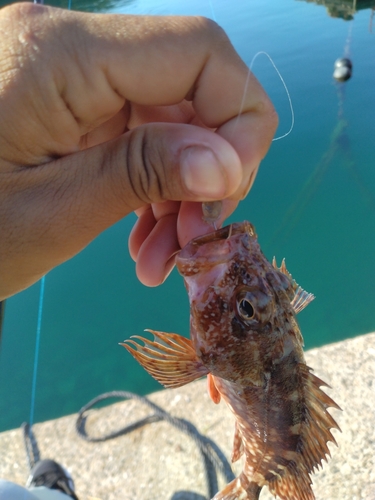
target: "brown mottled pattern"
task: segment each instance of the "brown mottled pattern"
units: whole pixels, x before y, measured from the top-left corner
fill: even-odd
[[[282,500],[314,500],[310,475],[329,453],[326,441],[335,441],[329,429],[338,427],[326,408],[338,406],[320,388],[324,383],[314,375],[305,363],[302,349],[303,339],[294,315],[303,309],[314,297],[296,285],[283,262],[280,268],[269,263],[260,250],[253,226],[247,222],[232,225],[191,241],[176,258],[177,267],[184,278],[189,296],[191,311],[191,340],[176,334],[150,331],[154,336],[154,340],[136,336],[122,344],[153,377],[167,387],[179,387],[208,373],[208,389],[212,399],[216,403],[223,399],[235,416],[236,422],[232,460],[238,460],[244,453],[245,463],[242,473],[215,496],[213,500],[257,500],[263,486],[268,486],[271,492]]]
[[[182,250],[177,258],[178,269],[185,279],[191,306],[191,338],[199,359],[213,376],[216,388],[237,419],[234,457],[238,460],[242,447],[247,459],[243,473],[222,492],[215,495],[215,500],[228,500],[232,498],[258,498],[261,487],[267,485],[273,493],[283,500],[314,500],[309,474],[329,452],[326,441],[335,441],[329,429],[338,426],[326,410],[328,406],[338,406],[318,388],[324,383],[311,374],[305,363],[302,348],[303,341],[291,304],[297,286],[288,273],[272,266],[263,255],[257,242],[254,228],[248,223],[232,225],[192,241]]]

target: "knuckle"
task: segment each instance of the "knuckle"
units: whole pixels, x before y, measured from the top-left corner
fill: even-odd
[[[209,18],[202,16],[195,16],[192,18],[194,21],[194,26],[198,33],[199,32],[201,36],[205,38],[212,44],[221,43],[219,44],[230,45],[229,39],[223,28],[219,24],[213,20]]]
[[[2,9],[2,15],[6,16],[8,21],[15,20],[13,21],[20,24],[21,20],[23,25],[27,19],[35,13],[40,12],[46,8],[43,5],[26,2],[19,2],[7,6]]]
[[[5,7],[2,13],[2,21],[17,28],[14,32],[16,38],[20,41],[21,45],[27,46],[28,42],[34,44],[38,38],[38,33],[42,30],[46,30],[45,21],[46,21],[45,17],[50,9],[46,6],[39,4],[22,2],[20,3],[16,3]]]
[[[140,162],[141,168],[136,171],[137,174],[139,190],[148,201],[161,198],[162,191],[156,166],[159,159],[158,151],[153,142],[148,140],[147,133],[143,133],[140,137],[138,150],[137,152],[140,158]]]
[[[140,127],[130,132],[126,153],[126,162],[129,182],[136,197],[145,204],[168,200],[168,195],[165,179],[163,164],[163,156],[161,152],[160,144],[146,127]]]
[[[44,45],[45,32],[49,30],[48,26],[52,23],[46,22],[46,14],[48,17],[48,7],[39,4],[27,3],[16,3],[4,8],[0,17],[0,30],[3,31],[6,41],[3,45],[4,51],[1,63],[1,68],[3,71],[12,70],[19,68],[26,68],[29,72],[33,72],[35,67],[39,68],[38,64],[44,57]],[[9,25],[12,29],[3,29]]]

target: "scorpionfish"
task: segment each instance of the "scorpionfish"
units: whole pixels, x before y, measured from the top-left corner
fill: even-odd
[[[328,407],[341,408],[319,388],[326,384],[313,374],[304,361],[303,339],[295,317],[314,297],[297,285],[285,267],[285,261],[278,267],[275,260],[270,264],[260,250],[254,227],[248,222],[234,224],[194,239],[183,248],[176,258],[176,265],[184,279],[189,297],[191,312],[191,341],[177,334],[149,331],[155,336],[153,340],[136,336],[122,344],[154,378],[167,387],[178,387],[208,374],[208,391],[213,401],[218,404],[222,398],[235,416],[235,429],[232,459],[234,463],[244,454],[244,468],[240,475],[214,496],[214,500],[257,500],[264,485],[281,500],[311,500],[315,499],[310,475],[330,453],[327,442],[336,442],[330,430],[339,427],[328,411]]]

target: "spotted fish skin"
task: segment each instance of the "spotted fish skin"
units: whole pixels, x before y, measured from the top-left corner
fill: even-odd
[[[234,414],[236,422],[232,461],[245,455],[245,464],[242,473],[215,496],[213,500],[257,500],[264,485],[281,500],[314,500],[310,475],[330,453],[326,442],[335,440],[330,429],[339,427],[326,408],[339,406],[319,388],[325,384],[313,374],[304,361],[303,339],[295,317],[313,298],[296,284],[283,263],[280,268],[268,262],[261,251],[252,224],[245,222],[231,225],[191,241],[177,256],[176,264],[184,279],[189,296],[191,317],[191,341],[188,349],[176,335],[153,332],[157,340],[176,342],[176,352],[171,343],[167,349],[161,344],[144,339],[145,347],[131,341],[134,347],[125,346],[155,378],[168,387],[183,385],[207,372],[209,393],[215,404],[223,399]]]

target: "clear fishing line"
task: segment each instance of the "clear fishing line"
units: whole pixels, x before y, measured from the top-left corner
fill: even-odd
[[[217,22],[214,9],[213,5],[212,0],[209,0],[209,4],[211,9],[212,19],[216,22]]]
[[[280,79],[284,87],[289,103],[291,114],[291,124],[289,129],[286,133],[282,135],[272,139],[272,142],[285,138],[291,133],[294,127],[295,118],[293,106],[292,102],[291,97],[286,84],[281,74],[276,65],[271,57],[267,52],[263,51],[258,51],[254,56],[250,64],[244,88],[243,97],[240,106],[239,112],[237,116],[233,131],[233,135],[235,130],[237,126],[238,121],[242,113],[244,106],[246,93],[248,86],[250,77],[252,73],[252,69],[255,61],[260,55],[264,55],[268,58]],[[217,21],[212,0],[208,0],[211,10],[212,14],[212,18],[216,23]]]
[[[263,51],[258,51],[253,58],[250,65],[250,72],[252,70],[254,63],[258,56],[264,55],[268,58],[280,79],[284,87],[289,103],[291,114],[291,124],[289,130],[284,134],[273,139],[272,141],[276,141],[284,138],[288,136],[292,131],[294,127],[295,117],[291,97],[286,84],[281,74],[276,65],[271,57],[267,52]]]
[[[37,377],[39,358],[40,345],[41,329],[43,313],[44,298],[45,282],[45,277],[44,275],[40,281],[40,287],[39,300],[37,321],[36,334],[35,349],[34,358],[33,373],[31,395],[29,425],[30,429],[32,427],[34,420],[36,391]],[[43,4],[45,0],[34,0],[33,4]]]
[[[271,57],[268,53],[263,51],[258,51],[254,56],[251,62],[245,84],[242,102],[241,101],[240,109],[238,114],[236,123],[234,128],[236,128],[237,122],[243,110],[247,88],[248,86],[250,77],[252,73],[252,69],[255,61],[260,55],[264,55],[268,58],[280,79],[284,87],[289,103],[291,114],[291,124],[289,129],[286,133],[282,135],[272,139],[273,142],[287,137],[292,131],[294,127],[295,117],[291,97],[286,84],[281,74],[276,65]]]
[[[281,74],[276,65],[269,54],[263,51],[258,51],[254,56],[251,62],[248,72],[244,88],[243,97],[241,103],[239,112],[237,116],[232,136],[237,126],[238,121],[242,113],[244,107],[246,94],[249,83],[249,80],[252,74],[252,70],[255,60],[261,55],[265,55],[269,60],[274,68],[282,83],[284,87],[289,103],[291,114],[291,124],[289,130],[284,134],[280,136],[273,138],[272,142],[285,138],[291,133],[294,127],[295,119],[294,111],[292,102],[291,97],[286,84]]]
[[[31,428],[34,420],[35,404],[36,387],[39,356],[40,344],[41,328],[43,312],[44,297],[45,283],[45,276],[43,276],[40,282],[40,286],[39,301],[37,322],[35,350],[34,361],[33,374],[31,396],[30,413],[29,424]]]

